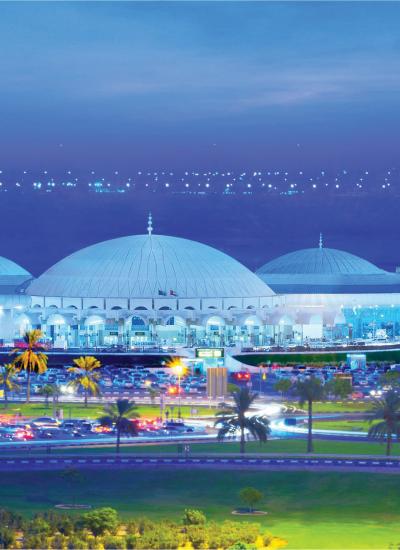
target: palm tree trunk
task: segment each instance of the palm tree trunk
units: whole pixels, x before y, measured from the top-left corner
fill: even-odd
[[[313,421],[312,414],[312,402],[310,399],[308,402],[308,433],[307,448],[307,452],[312,454],[313,450],[312,429],[312,419]]]
[[[86,409],[88,405],[88,391],[86,387],[85,389],[84,400],[84,405]]]
[[[8,408],[8,398],[7,385],[5,382],[3,386],[4,398],[4,408]]]
[[[386,456],[390,456],[391,452],[392,437],[392,433],[390,431],[387,435],[386,455]]]
[[[26,399],[26,403],[29,403],[30,401],[30,389],[31,375],[31,371],[29,367],[28,366],[27,373],[27,382]]]
[[[240,448],[240,453],[243,454],[245,453],[245,435],[244,428],[241,428]]]
[[[121,428],[117,427],[117,434],[116,451],[118,455],[120,452],[120,429]]]

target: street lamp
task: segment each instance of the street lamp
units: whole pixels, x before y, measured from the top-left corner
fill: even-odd
[[[181,378],[183,374],[184,374],[186,369],[185,365],[183,365],[179,359],[176,359],[169,364],[170,367],[174,373],[178,378],[178,404],[179,416],[181,419]]]
[[[173,367],[173,368],[175,375],[178,376],[178,404],[179,418],[181,418],[181,377],[184,372],[184,368],[182,364],[178,364]]]

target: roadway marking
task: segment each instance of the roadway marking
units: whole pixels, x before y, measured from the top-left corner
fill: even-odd
[[[38,463],[43,463],[44,461],[45,460],[41,460],[37,459],[36,461],[35,459],[35,463],[40,464]]]
[[[128,463],[129,461],[129,459],[121,459],[120,462],[123,463]]]
[[[66,463],[72,463],[72,460],[66,459],[65,458],[63,462]]]
[[[115,461],[115,459],[107,459],[106,462],[109,463],[114,463]]]
[[[300,461],[296,460],[290,460],[291,463],[297,463]]]
[[[48,462],[53,463],[58,463],[58,460],[56,459],[52,459]]]
[[[92,463],[100,463],[100,459],[92,459]]]
[[[206,462],[209,463],[214,463],[215,461],[215,459],[207,459]]]
[[[78,459],[78,463],[86,463],[86,459]]]
[[[30,463],[29,462],[28,460],[21,460],[21,463],[26,464]]]
[[[325,460],[324,463],[329,464],[330,464],[334,461],[330,460]]]
[[[135,462],[142,463],[143,461],[143,459],[135,459]]]
[[[14,464],[15,462],[15,460],[7,460],[6,462],[9,464]]]

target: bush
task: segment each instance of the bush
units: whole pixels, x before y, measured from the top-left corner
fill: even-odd
[[[184,525],[204,525],[206,522],[206,517],[202,511],[194,509],[185,509],[183,518],[182,519]]]
[[[209,548],[209,537],[207,528],[203,525],[190,525],[185,528],[185,533],[187,538],[191,543],[194,549],[204,549]]]
[[[156,526],[156,524],[147,518],[143,517],[138,519],[138,530],[141,535],[147,531],[153,530]]]
[[[53,537],[48,539],[48,547],[55,550],[67,550],[68,548],[68,538],[61,534],[57,534]]]
[[[105,550],[126,550],[127,546],[124,538],[116,536],[110,535],[106,535],[108,536],[103,537],[102,542]]]
[[[95,536],[102,535],[107,532],[114,534],[118,527],[119,522],[118,517],[116,510],[108,507],[104,507],[83,514],[82,519],[82,525],[90,530]]]
[[[30,535],[41,535],[48,536],[55,531],[47,521],[41,516],[37,516],[27,524],[26,528],[26,532]]]
[[[74,535],[69,538],[67,546],[68,550],[89,550],[89,545],[87,541],[83,538],[82,537],[81,539],[79,535]]]
[[[46,535],[38,535],[34,534],[36,535],[29,535],[25,537],[24,538],[24,548],[28,548],[32,550],[41,550],[48,547],[47,540],[48,539]]]
[[[0,526],[4,527],[8,527],[11,529],[20,529],[23,523],[22,516],[14,512],[1,508],[0,509]]]
[[[132,550],[137,548],[137,544],[138,536],[133,534],[128,534],[125,539],[126,544],[126,548],[129,550]]]
[[[143,550],[157,550],[161,549],[166,550],[174,550],[178,547],[179,543],[176,530],[170,528],[165,524],[158,524],[154,529],[147,531],[141,536],[136,539],[136,548]]]
[[[11,548],[14,544],[16,539],[15,534],[13,530],[6,526],[0,526],[0,548],[2,549],[6,549]]]

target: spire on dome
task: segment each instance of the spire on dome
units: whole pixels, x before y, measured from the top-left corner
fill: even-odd
[[[150,235],[151,237],[153,229],[152,222],[152,215],[150,211],[149,213],[148,220],[148,224],[147,229],[149,237]]]
[[[319,242],[319,249],[322,249],[323,247],[323,238],[322,233],[320,233]]]

